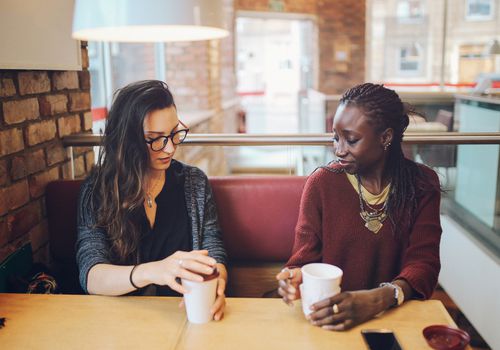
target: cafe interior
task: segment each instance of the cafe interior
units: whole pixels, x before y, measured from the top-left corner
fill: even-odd
[[[90,348],[97,349],[272,349],[500,349],[500,0],[48,0],[1,0],[0,5],[0,349]],[[436,288],[429,300],[408,300],[346,330],[330,331],[314,326],[304,315],[300,299],[289,306],[279,297],[277,276],[291,257],[304,187],[316,169],[336,160],[332,126],[343,92],[368,81],[396,91],[404,103],[413,106],[402,142],[404,156],[437,172],[441,188],[440,221],[442,232],[439,249],[441,267]],[[203,307],[187,298],[158,296],[113,296],[89,295],[80,283],[77,262],[77,203],[82,182],[98,164],[108,114],[117,90],[140,80],[166,81],[173,94],[178,118],[190,128],[186,138],[176,151],[175,160],[200,168],[208,177],[227,258],[226,306],[222,320],[197,324],[191,313]],[[303,297],[307,275],[302,266]],[[335,317],[342,302],[329,309]]]

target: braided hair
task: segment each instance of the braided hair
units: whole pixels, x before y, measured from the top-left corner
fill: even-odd
[[[354,87],[345,92],[341,98],[339,103],[356,107],[362,110],[364,115],[369,119],[378,134],[389,128],[393,129],[393,138],[388,150],[385,173],[391,181],[391,189],[388,197],[387,212],[393,227],[393,233],[397,233],[408,229],[412,226],[419,199],[425,192],[436,190],[435,186],[424,174],[417,164],[403,155],[402,144],[404,133],[409,123],[409,113],[416,113],[410,105],[403,103],[396,92],[378,84],[365,83]]]

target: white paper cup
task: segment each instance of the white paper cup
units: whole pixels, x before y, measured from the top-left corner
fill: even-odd
[[[300,289],[301,295],[301,299],[302,307],[304,315],[308,315],[312,312],[310,308],[310,306],[319,301],[340,293],[340,287],[334,290],[330,293],[326,295],[324,295],[318,294],[313,292],[309,293],[304,292],[304,287],[302,283],[299,287]]]
[[[340,285],[343,273],[341,269],[333,265],[321,263],[314,263],[305,265],[301,268],[303,283],[299,286],[301,294],[303,312],[306,316],[311,313],[310,306],[317,302],[340,293]]]
[[[187,291],[184,295],[184,299],[187,316],[189,322],[197,324],[207,323],[213,319],[210,310],[215,302],[216,296],[217,283],[219,274],[218,272],[206,277],[203,282],[198,282],[182,279],[182,284]]]

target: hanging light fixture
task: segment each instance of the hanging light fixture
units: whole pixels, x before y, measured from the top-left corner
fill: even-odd
[[[156,42],[189,41],[216,39],[229,35],[228,31],[223,28],[222,0],[75,0],[72,37],[80,40],[95,41],[128,42]]]
[[[408,45],[407,54],[408,58],[418,58],[420,54],[420,47],[418,43],[414,41],[409,47]]]
[[[485,54],[488,55],[500,55],[500,45],[497,39],[493,39],[487,47],[485,51]]]

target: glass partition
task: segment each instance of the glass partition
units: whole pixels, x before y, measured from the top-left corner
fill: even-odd
[[[430,167],[438,174],[443,192],[442,199],[442,213],[450,217],[474,234],[483,243],[500,258],[500,133],[459,133],[446,131],[439,133],[406,133],[403,146],[406,157]],[[294,176],[308,176],[319,166],[327,164],[334,159],[333,147],[331,134],[279,135],[273,135],[193,134],[179,147],[175,158],[185,163],[199,167],[209,176],[275,175]],[[99,144],[100,135],[88,135],[69,136],[64,140],[73,160],[72,175],[78,167],[78,157],[81,157],[81,146],[90,146]]]

